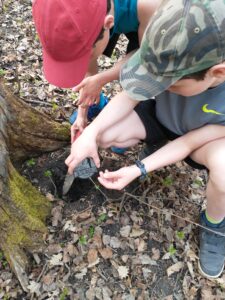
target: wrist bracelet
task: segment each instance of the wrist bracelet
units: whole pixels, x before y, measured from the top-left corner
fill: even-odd
[[[136,160],[135,162],[136,166],[140,169],[141,173],[140,179],[142,179],[146,178],[148,174],[147,173],[145,166],[140,160]]]

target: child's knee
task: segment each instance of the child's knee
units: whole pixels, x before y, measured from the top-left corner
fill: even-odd
[[[214,185],[215,186],[216,186],[218,190],[223,191],[225,194],[225,178],[224,173],[225,175],[225,157],[224,152],[225,154],[225,149],[218,149],[218,150],[211,154],[208,158],[208,166],[210,179]]]
[[[209,153],[207,160],[208,162],[208,167],[210,171],[225,172],[225,154],[224,156],[225,151],[225,147],[223,148],[221,148],[215,149]],[[223,173],[219,174],[222,175]]]

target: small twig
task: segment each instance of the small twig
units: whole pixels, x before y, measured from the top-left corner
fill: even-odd
[[[23,98],[24,101],[28,103],[39,104],[40,105],[52,107],[52,104],[50,103],[37,100],[25,99]]]
[[[125,202],[126,198],[126,195],[125,192],[121,198],[122,200],[120,204],[119,211],[119,217],[121,214],[121,212]]]
[[[46,262],[42,270],[37,279],[37,282],[39,282],[46,271],[48,264],[48,262]]]
[[[106,281],[107,283],[108,280],[102,273],[99,269],[100,268],[96,268],[97,273],[102,277],[102,279]]]
[[[96,189],[96,190],[100,191],[100,192],[106,200],[108,199],[107,195],[100,189],[98,185],[97,186],[91,177],[89,177],[89,179],[93,184]]]
[[[54,187],[54,196],[55,198],[58,197],[57,190],[57,188],[51,176],[49,176],[50,180]]]
[[[42,270],[38,277],[36,282],[38,283],[39,282],[46,271],[48,264],[48,262],[46,262],[42,269]],[[30,300],[33,300],[34,298],[35,293],[32,293]]]
[[[2,10],[1,8],[3,14],[4,10],[4,0],[1,0],[1,1]]]

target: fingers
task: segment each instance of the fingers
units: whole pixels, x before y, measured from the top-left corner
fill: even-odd
[[[85,85],[87,83],[83,80],[82,82],[81,80],[81,83],[74,87],[72,89],[73,92],[79,92],[81,88],[82,89]]]
[[[80,107],[81,105],[81,108],[87,108],[92,105],[96,103],[97,103],[96,100],[96,99],[89,95],[84,95],[80,96],[80,97],[77,103]]]
[[[73,143],[79,135],[80,131],[80,130],[76,124],[74,123],[71,127],[71,144],[73,144]]]
[[[92,157],[95,164],[97,168],[100,168],[100,159],[98,153],[96,152]]]
[[[100,172],[99,175],[98,180],[105,188],[112,189],[121,190],[123,187],[120,182],[119,178],[113,174],[116,172],[104,172],[106,173]],[[106,176],[107,175],[109,176]],[[107,177],[109,178],[106,178]]]
[[[76,134],[77,129],[76,129],[72,127],[71,128],[71,143],[72,145],[75,140]]]

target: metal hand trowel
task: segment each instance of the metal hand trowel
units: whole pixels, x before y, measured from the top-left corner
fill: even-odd
[[[72,175],[68,174],[66,175],[63,187],[63,195],[66,195],[69,191],[73,183],[75,178],[77,178],[86,179],[91,177],[97,172],[97,168],[92,158],[86,158],[77,166]]]
[[[73,173],[72,175],[68,174],[66,175],[63,186],[63,195],[66,195],[69,191],[73,183],[75,178],[77,178],[86,179],[91,177],[97,172],[97,168],[92,158],[86,158],[75,168]],[[80,135],[79,131],[74,140]]]

